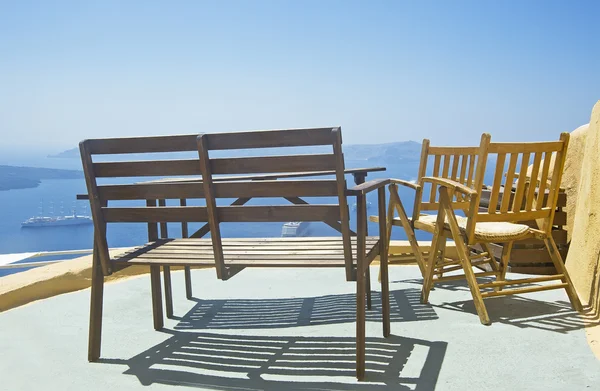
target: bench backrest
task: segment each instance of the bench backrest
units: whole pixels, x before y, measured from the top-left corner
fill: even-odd
[[[198,138],[198,135],[100,139],[85,140],[79,144],[95,230],[95,243],[104,275],[112,274],[106,237],[106,223],[148,223],[149,241],[157,240],[159,236],[158,223],[160,223],[160,237],[167,237],[166,222],[182,222],[182,233],[187,237],[187,222],[210,222],[211,236],[220,238],[219,221],[340,221],[340,229],[344,237],[346,255],[351,257],[349,220],[345,192],[344,164],[341,149],[341,130],[337,128],[323,128],[214,134]],[[209,165],[198,146],[200,140],[210,147],[204,151],[208,157],[208,150],[242,149],[328,145],[333,146],[330,154],[226,158],[213,158]],[[241,181],[215,181],[213,175],[226,174],[292,173],[317,171],[336,171],[336,180]],[[334,205],[279,205],[237,208],[251,197],[283,197],[290,198],[306,197],[337,197],[340,201]],[[243,198],[238,206],[216,207],[215,198]],[[139,177],[182,177],[181,180],[149,182],[140,183]],[[159,155],[186,151],[190,158],[166,159]],[[146,206],[125,206],[111,201],[144,200]],[[186,200],[206,198],[206,206],[189,206]],[[107,155],[120,155],[118,161],[104,161]],[[119,178],[118,184],[103,184],[107,178]],[[167,205],[166,200],[179,199],[179,206]],[[219,276],[223,266],[222,258],[216,260]],[[134,159],[123,161],[123,156],[135,155]],[[201,184],[202,177],[210,179]]]
[[[270,131],[205,134],[198,136],[198,150],[203,179],[203,185],[218,278],[226,278],[226,272],[219,224],[223,222],[278,222],[301,221],[339,221],[343,239],[347,273],[351,274],[352,264],[352,256],[343,154],[341,148],[341,128],[317,128],[312,129],[278,130]],[[306,173],[328,171],[335,172],[335,179],[315,180],[241,181],[215,182],[215,175],[263,174],[280,173]],[[283,205],[276,203],[257,206],[240,205],[232,206],[217,206],[217,198],[252,197],[285,198],[293,204]],[[215,151],[295,147],[292,151],[276,156],[265,156],[259,152],[259,156],[223,158],[213,156]],[[299,148],[309,146],[328,146],[332,148],[326,153],[314,154],[296,154]],[[336,203],[308,204],[298,197],[336,197]]]
[[[152,137],[96,139],[83,140],[79,145],[95,229],[95,243],[104,274],[108,275],[112,273],[106,238],[106,224],[117,222],[148,222],[148,239],[152,241],[158,239],[158,223],[161,223],[161,237],[167,237],[166,222],[182,222],[182,232],[187,236],[187,222],[207,222],[206,208],[194,206],[187,206],[186,198],[203,198],[202,187],[197,183],[140,183],[139,177],[181,177],[198,180],[201,174],[196,144],[197,134]],[[145,200],[145,206],[123,206],[111,202],[123,200]],[[182,153],[190,158],[165,159],[165,153]],[[175,198],[180,200],[180,206],[166,206],[165,200]],[[119,184],[104,184],[100,182],[115,181],[111,178],[118,178]]]

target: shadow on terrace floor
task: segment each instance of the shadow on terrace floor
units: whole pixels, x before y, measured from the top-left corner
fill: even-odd
[[[496,322],[515,326],[521,328],[530,328],[561,333],[566,333],[598,324],[598,319],[592,312],[579,313],[573,309],[570,303],[566,300],[552,301],[539,300],[534,297],[540,293],[532,293],[527,295],[533,297],[525,297],[521,295],[496,297],[485,299],[485,304],[492,324]],[[461,291],[470,292],[466,280],[458,280],[436,284],[430,294],[429,302],[434,308],[438,308],[470,313],[475,316],[474,321],[478,321],[476,309],[472,300],[447,302],[447,297],[444,297],[444,291]],[[393,281],[418,285],[422,285],[423,279],[410,279],[401,281]],[[480,278],[478,282],[493,282],[494,278]],[[535,286],[540,284],[528,284],[521,287]],[[557,290],[565,295],[564,290]]]
[[[280,328],[355,322],[356,318],[355,308],[356,304],[356,294],[343,294],[300,298],[264,299],[243,299],[209,300],[194,299],[198,303],[187,313],[174,328],[180,330],[197,329],[219,329]],[[392,322],[419,321],[437,319],[438,317],[430,305],[420,304],[420,289],[390,290],[390,316]],[[381,297],[380,292],[372,292],[372,309],[366,311],[367,321],[381,322]]]
[[[245,336],[177,331],[167,330],[172,336],[165,341],[128,360],[104,359],[100,362],[128,365],[127,374],[135,375],[143,385],[162,384],[204,388],[214,390],[273,390],[406,390],[429,391],[435,388],[448,343],[393,336],[386,338],[366,338],[366,378],[362,383],[355,380],[355,339],[351,337],[309,337]]]
[[[597,323],[593,318],[579,313],[573,309],[569,301],[542,301],[520,296],[503,296],[484,300],[491,321],[510,325],[522,328],[532,328],[561,333],[566,333],[593,325]],[[472,313],[476,318],[477,314],[472,300],[444,303],[439,305],[433,304],[434,307]]]

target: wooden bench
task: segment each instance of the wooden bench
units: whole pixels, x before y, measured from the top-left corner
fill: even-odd
[[[80,148],[94,223],[94,248],[88,359],[93,362],[100,357],[102,304],[104,276],[134,264],[149,265],[150,273],[154,327],[161,330],[163,323],[160,272],[161,265],[167,276],[169,266],[191,266],[214,265],[218,279],[226,280],[247,267],[339,267],[345,270],[346,279],[357,283],[356,369],[359,380],[365,376],[365,302],[368,266],[376,256],[381,255],[382,277],[383,335],[388,336],[390,332],[386,240],[367,236],[366,211],[366,193],[377,190],[380,216],[379,233],[385,237],[385,186],[389,181],[382,179],[370,181],[349,189],[346,184],[340,128],[319,128],[288,130],[154,137],[85,140],[80,144]],[[221,238],[220,223],[253,222],[284,222],[288,221],[323,221],[341,231],[340,237],[296,238]],[[106,223],[135,223],[148,223],[149,243],[117,258],[109,258],[106,231]],[[150,154],[197,151],[195,159],[156,160],[105,162],[97,161],[95,155],[120,154]],[[193,238],[169,239],[166,230],[166,223],[208,222],[211,239]],[[176,181],[106,185],[98,182],[98,177],[181,176],[201,176],[202,180]],[[258,149],[259,156],[225,158],[212,156],[216,151]],[[355,195],[357,204],[357,234],[350,231],[348,199]],[[245,205],[249,198],[286,198],[293,205],[281,205],[273,202],[257,206]],[[281,156],[264,156],[263,148],[295,147],[292,152]],[[297,155],[297,150],[312,146],[329,146],[327,153]],[[323,173],[335,173],[334,179],[299,179],[294,177]],[[140,206],[111,205],[113,200],[140,200]],[[204,198],[206,206],[192,206],[183,200]],[[264,174],[266,179],[257,181],[238,177],[250,174]],[[219,198],[237,198],[231,206],[216,205]],[[302,197],[311,197],[323,200],[320,204],[309,204]],[[290,176],[287,180],[268,178],[284,173]],[[164,200],[179,199],[179,206],[170,206]],[[223,181],[218,175],[235,176]]]

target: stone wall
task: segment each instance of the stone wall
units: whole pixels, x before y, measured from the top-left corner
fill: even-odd
[[[574,212],[568,210],[567,213],[573,215],[570,247],[566,262],[567,269],[584,305],[589,304],[597,314],[600,306],[598,291],[599,287],[600,235],[600,101],[594,106],[587,131],[581,128],[574,132],[574,145],[570,146],[568,154],[570,163],[565,169],[564,183],[571,186],[574,200]]]

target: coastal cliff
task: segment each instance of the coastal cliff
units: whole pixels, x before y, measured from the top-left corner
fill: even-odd
[[[15,189],[35,188],[40,184],[42,180],[63,179],[79,179],[84,177],[82,171],[75,170],[53,169],[46,168],[26,167],[4,165],[0,165],[0,191]]]

